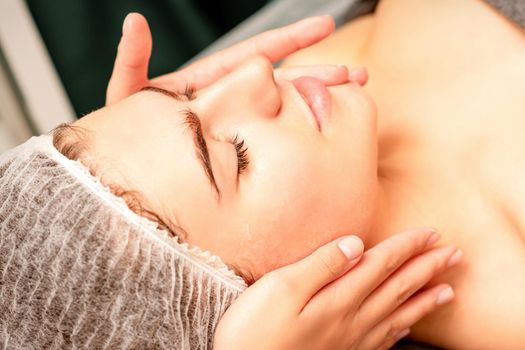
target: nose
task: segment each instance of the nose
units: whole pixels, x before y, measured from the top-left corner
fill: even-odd
[[[278,113],[281,106],[281,99],[279,91],[274,79],[274,72],[272,64],[267,58],[260,57],[251,58],[239,66],[230,73],[225,76],[203,90],[199,91],[198,96],[195,102],[199,105],[198,108],[208,115],[220,114],[223,115],[242,114],[246,116],[252,116],[275,117]]]

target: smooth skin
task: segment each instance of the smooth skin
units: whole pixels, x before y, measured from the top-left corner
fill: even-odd
[[[174,222],[187,232],[188,242],[219,255],[226,263],[247,271],[255,280],[270,270],[301,259],[319,247],[349,232],[363,232],[359,227],[342,227],[338,217],[346,217],[346,221],[359,222],[355,215],[364,216],[366,198],[353,200],[357,210],[350,211],[345,202],[355,194],[342,195],[340,182],[326,178],[323,174],[335,174],[334,167],[347,192],[368,193],[361,180],[374,182],[372,163],[350,174],[342,169],[353,170],[362,158],[373,159],[374,143],[372,139],[374,128],[372,108],[356,83],[348,83],[348,71],[345,67],[327,66],[301,67],[275,73],[269,59],[257,51],[257,56],[241,63],[225,76],[203,88],[193,81],[184,81],[181,85],[193,84],[197,90],[194,98],[177,100],[149,91],[139,92],[80,119],[76,124],[89,132],[88,142],[91,155],[85,161],[95,160],[94,169],[102,171],[107,182],[142,194],[144,207],[158,214],[166,222]],[[353,94],[352,102],[341,98],[341,103],[351,104],[357,114],[351,120],[341,117],[333,143],[315,130],[305,102],[290,82],[291,77],[307,73],[319,78],[342,94],[348,92]],[[191,108],[202,120],[203,130],[208,143],[212,167],[222,194],[221,202],[217,204],[216,195],[199,164],[182,112]],[[264,159],[253,154],[253,160],[262,160],[257,164],[251,161],[250,178],[261,180],[256,187],[244,186],[245,176],[239,176],[239,186],[235,186],[236,155],[230,140],[244,124],[254,136],[250,141],[250,152],[265,153]],[[307,213],[317,210],[317,217],[325,217],[323,222],[311,215],[309,225],[297,215],[300,204]],[[318,30],[323,23],[331,30],[334,24],[328,17],[309,19]],[[306,179],[325,178],[314,193],[304,192],[310,185]],[[347,138],[345,131],[351,128],[363,130],[361,137]],[[278,259],[265,253],[277,251],[267,245],[280,246]],[[289,27],[299,34],[309,32],[297,24]],[[284,240],[298,242],[292,247],[278,242]],[[352,162],[342,162],[341,154],[351,158]],[[273,236],[262,239],[261,229]],[[280,107],[285,118],[275,118]],[[219,227],[224,233],[208,234]],[[241,257],[236,247],[243,241]],[[251,261],[255,256],[266,261]],[[302,201],[298,201],[297,193],[301,193]],[[204,210],[207,214],[205,220],[201,217]],[[240,45],[249,49],[254,45]],[[269,190],[276,194],[271,199]],[[294,206],[285,205],[293,200]],[[287,220],[285,228],[281,219]],[[325,192],[322,186],[331,188]]]
[[[240,64],[250,57],[260,56],[265,57],[272,62],[276,62],[295,52],[312,45],[324,39],[334,31],[335,25],[332,18],[328,16],[312,17],[278,29],[267,31],[222,51],[213,54],[175,72],[151,79],[148,78],[148,68],[152,47],[152,39],[150,30],[146,20],[140,13],[130,13],[126,18],[123,25],[123,33],[118,49],[113,71],[108,86],[106,94],[106,105],[111,105],[137,92],[142,88],[150,85],[157,86],[174,91],[183,91],[189,84],[197,90],[205,87],[230,72]],[[365,69],[356,69],[349,74],[345,66],[330,66],[339,81],[347,79],[364,85],[368,78]],[[296,76],[300,76],[301,68],[294,68]]]
[[[484,0],[381,0],[373,14],[361,17],[342,26],[329,38],[287,59],[281,66],[323,63],[340,63],[350,67],[360,65],[366,66],[371,78],[364,89],[377,102],[379,151],[378,172],[380,176],[382,214],[376,219],[367,246],[382,240],[392,233],[413,225],[428,225],[438,228],[443,235],[441,242],[454,244],[462,248],[465,258],[460,267],[448,271],[432,283],[444,281],[453,285],[456,295],[455,302],[437,310],[412,328],[411,338],[443,348],[481,350],[525,348],[525,141],[523,130],[525,126],[525,30]]]
[[[363,253],[363,244],[357,236],[350,236],[336,240],[323,246],[301,261],[273,271],[262,277],[236,300],[221,319],[215,335],[215,349],[387,349],[409,333],[409,328],[424,316],[452,299],[454,295],[449,284],[439,284],[423,291],[419,291],[431,278],[458,263],[461,256],[461,252],[452,246],[430,249],[439,236],[433,229],[421,228],[407,231],[392,237]],[[349,259],[338,246],[342,243],[347,245],[352,253]]]
[[[357,236],[343,237],[323,246],[299,262],[277,269],[265,275],[247,290],[232,306],[221,321],[216,336],[216,347],[230,349],[258,345],[262,348],[340,348],[365,349],[388,348],[400,338],[408,334],[408,328],[439,305],[452,300],[453,293],[449,285],[441,284],[421,292],[417,291],[433,277],[461,259],[460,251],[452,247],[429,249],[439,236],[432,229],[418,229],[394,236],[363,254],[363,245]],[[107,104],[113,104],[148,85],[155,85],[181,91],[188,82],[197,88],[206,86],[230,71],[249,56],[262,55],[274,61],[279,60],[291,53],[321,40],[333,31],[333,21],[328,17],[313,18],[276,30],[265,33],[178,71],[152,80],[148,79],[147,70],[151,49],[151,34],[144,18],[138,14],[130,14],[126,19],[114,69],[107,92]],[[356,69],[348,73],[345,67],[335,66],[325,79],[335,84],[346,79],[364,85],[367,80],[366,70]],[[304,75],[304,69],[310,69],[313,75],[324,75],[327,68],[315,68],[298,68],[288,72],[288,77]],[[343,241],[348,244],[346,249],[339,246]],[[347,258],[342,249],[352,258]]]

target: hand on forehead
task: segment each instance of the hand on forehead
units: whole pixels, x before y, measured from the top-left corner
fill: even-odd
[[[123,27],[123,35],[120,41],[112,75],[108,85],[106,101],[107,105],[112,104],[132,94],[149,85],[154,85],[174,91],[183,91],[189,84],[197,90],[208,85],[229,72],[248,58],[259,55],[276,62],[297,51],[310,46],[325,38],[333,32],[335,26],[332,18],[328,16],[312,17],[284,27],[265,32],[217,53],[202,59],[178,71],[150,80],[148,76],[148,65],[151,54],[152,42],[151,33],[146,19],[138,13],[131,13],[126,17]],[[363,85],[367,82],[367,75],[364,69],[354,69],[349,73],[345,66],[338,66],[331,69],[337,71],[338,81],[345,78]],[[295,71],[296,75],[301,72]]]

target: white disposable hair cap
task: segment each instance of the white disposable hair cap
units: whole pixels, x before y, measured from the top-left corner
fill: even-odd
[[[83,348],[104,349],[142,349],[161,348],[184,349],[206,349],[212,347],[214,330],[221,316],[234,299],[246,288],[246,283],[215,256],[210,253],[177,241],[150,221],[132,212],[122,199],[114,195],[78,161],[69,160],[56,150],[49,134],[32,139],[0,156],[0,347],[10,349],[44,348],[49,349]]]

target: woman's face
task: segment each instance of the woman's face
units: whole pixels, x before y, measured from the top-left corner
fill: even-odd
[[[304,257],[323,244],[343,234],[366,233],[370,226],[375,204],[377,168],[376,111],[373,103],[356,83],[328,87],[330,104],[328,117],[319,129],[311,110],[292,81],[274,80],[272,64],[262,58],[254,58],[209,87],[196,92],[193,99],[172,97],[157,91],[142,91],[116,104],[97,111],[79,120],[76,124],[90,130],[90,152],[105,181],[115,183],[126,189],[139,191],[147,200],[146,207],[186,230],[188,242],[219,255],[225,262],[251,272],[256,279],[266,272]],[[198,150],[204,143],[194,133],[200,133],[199,125],[208,151]]]

